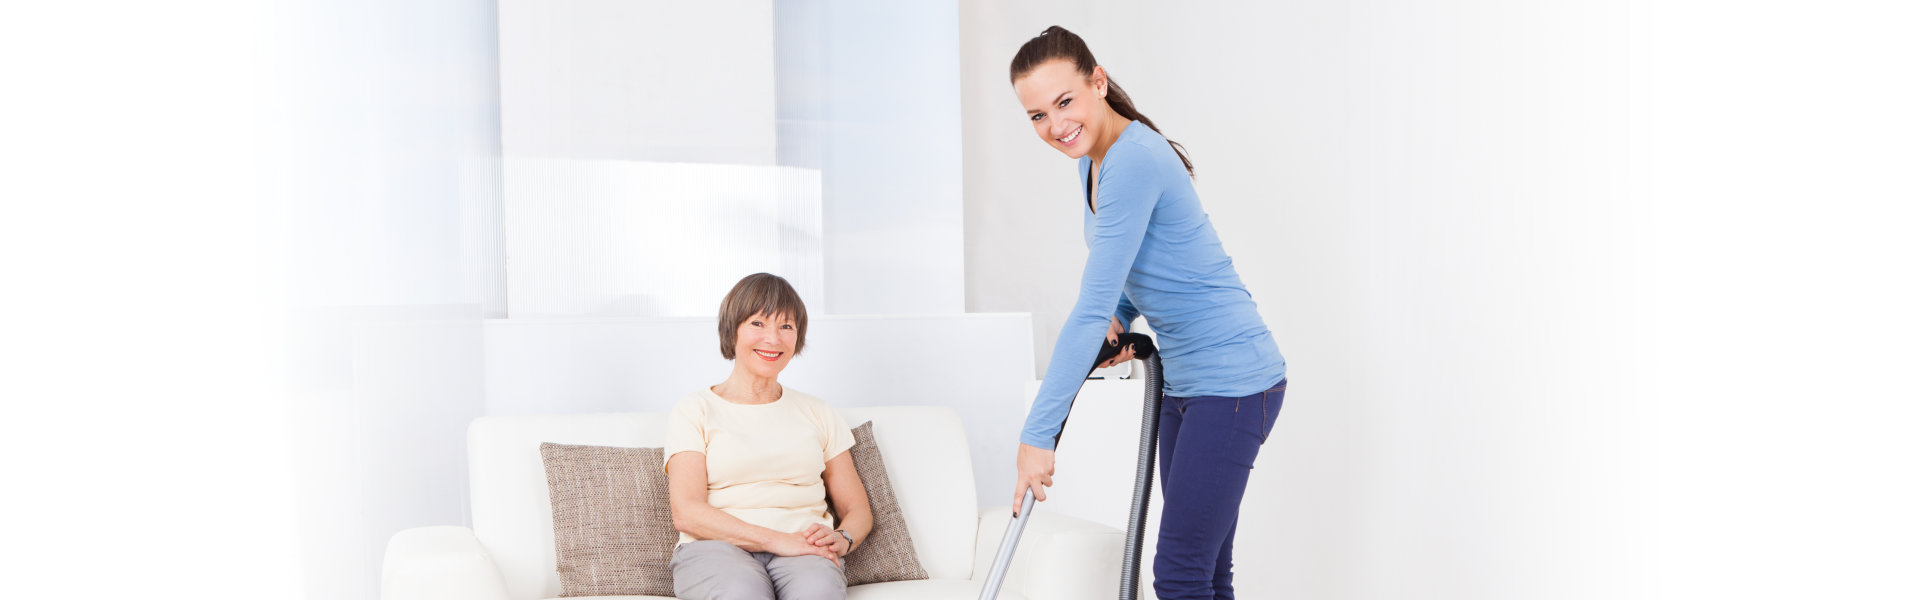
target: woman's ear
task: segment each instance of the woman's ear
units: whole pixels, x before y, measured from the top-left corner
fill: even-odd
[[[1103,67],[1096,65],[1094,68],[1090,77],[1090,81],[1097,94],[1104,98],[1107,94],[1107,89],[1108,85],[1107,74]]]

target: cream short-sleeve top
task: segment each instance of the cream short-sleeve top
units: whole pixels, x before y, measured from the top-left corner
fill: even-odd
[[[703,452],[708,476],[708,504],[748,523],[781,532],[797,532],[815,522],[832,527],[823,478],[825,463],[854,446],[852,431],[843,419],[824,401],[786,386],[779,400],[761,405],[736,404],[704,388],[683,398],[669,415],[665,455],[668,459],[681,452]],[[696,539],[682,532],[679,543],[684,544]]]

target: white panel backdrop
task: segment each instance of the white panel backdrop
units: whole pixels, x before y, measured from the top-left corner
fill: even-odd
[[[771,165],[774,161],[773,13],[771,0],[711,0],[699,2],[637,2],[621,0],[499,0],[499,73],[502,141],[507,157],[529,157]]]
[[[807,348],[792,361],[780,381],[841,406],[942,405],[959,410],[972,448],[974,474],[981,502],[998,502],[1012,484],[1014,451],[1025,414],[1024,390],[1032,360],[1024,313],[908,316],[811,316]],[[719,356],[717,329],[712,318],[672,319],[514,319],[485,321],[486,355],[485,363],[486,415],[603,412],[666,412],[680,397],[726,379],[731,365]]]
[[[506,242],[511,261],[508,282],[509,316],[681,316],[710,314],[723,293],[745,274],[763,271],[784,276],[810,302],[823,296],[819,171],[778,166],[525,158],[509,158],[505,168]]]
[[[822,170],[826,293],[816,307],[827,314],[919,314],[964,311],[961,127],[957,3],[948,2],[900,2],[888,0],[781,0],[774,3],[780,164]]]
[[[812,2],[758,0],[686,3],[581,0],[553,2],[506,0],[500,6],[500,116],[505,157],[509,316],[685,316],[709,301],[716,282],[763,270],[789,277],[820,314],[920,314],[962,311],[964,286],[960,187],[957,13],[955,5],[847,0]],[[764,180],[776,184],[750,199],[739,193]],[[780,206],[779,213],[752,210],[767,200]]]

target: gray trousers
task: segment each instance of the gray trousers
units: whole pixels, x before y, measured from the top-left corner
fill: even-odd
[[[703,540],[680,545],[675,551],[671,563],[676,596],[682,600],[844,600],[846,596],[845,578],[841,567],[827,558],[816,556],[783,557],[765,552],[748,552],[725,541]]]

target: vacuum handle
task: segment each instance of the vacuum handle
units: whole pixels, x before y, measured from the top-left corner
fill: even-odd
[[[1025,493],[1020,510],[1009,522],[994,562],[989,571],[978,600],[995,600],[1004,581],[1020,537],[1033,510],[1037,498],[1030,487]]]
[[[1130,347],[1134,350],[1134,358],[1138,360],[1146,360],[1154,355],[1157,349],[1151,337],[1142,334],[1132,332],[1119,334],[1117,343],[1111,344],[1102,343],[1100,351],[1093,364],[1093,368],[1097,369],[1099,365],[1111,359],[1124,349]]]
[[[1014,555],[1019,539],[1034,508],[1036,498],[1034,490],[1030,486],[1025,493],[1019,510],[1009,522],[1000,547],[982,588],[979,600],[996,600]],[[1149,398],[1160,389],[1158,361],[1153,359],[1158,351],[1151,337],[1130,332],[1120,334],[1115,344],[1106,344],[1103,339],[1100,351],[1093,368],[1119,354],[1124,348],[1132,347],[1135,358],[1149,363]],[[1133,560],[1126,565],[1137,564],[1137,540],[1140,534],[1137,525],[1129,531]],[[1150,426],[1157,431],[1157,414],[1158,402],[1150,402],[1150,411],[1155,417]],[[1142,464],[1152,463],[1152,445],[1145,445],[1143,450],[1149,453]],[[1149,444],[1152,434],[1143,434],[1143,444]],[[1148,471],[1146,487],[1150,487],[1151,473]],[[1137,567],[1128,571],[1137,579]],[[1136,503],[1136,511],[1145,508]],[[1060,426],[1063,433],[1065,425],[1064,420]],[[1135,489],[1147,489],[1137,484]],[[1055,440],[1057,446],[1059,437],[1056,433]]]

